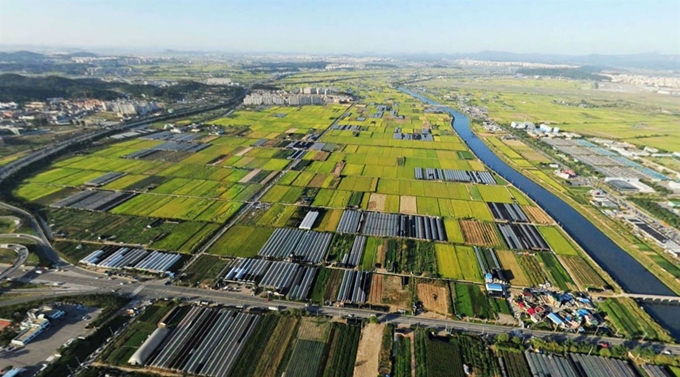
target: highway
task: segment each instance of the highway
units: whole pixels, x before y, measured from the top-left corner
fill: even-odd
[[[0,280],[2,280],[14,273],[17,269],[25,263],[28,257],[28,249],[24,245],[16,244],[0,244],[0,248],[9,249],[14,250],[17,254],[17,260],[8,268],[0,274]],[[6,237],[7,235],[0,234],[0,238]]]
[[[128,295],[140,300],[149,299],[178,298],[188,301],[204,300],[225,305],[267,308],[276,305],[284,308],[306,310],[313,314],[337,317],[345,317],[351,315],[361,319],[375,316],[379,321],[403,325],[417,325],[439,330],[460,331],[493,335],[512,331],[525,337],[539,337],[547,340],[564,341],[568,339],[595,344],[602,341],[615,345],[623,344],[630,348],[640,345],[653,347],[657,351],[669,350],[675,354],[680,353],[680,345],[641,341],[618,338],[528,329],[498,325],[493,322],[489,323],[461,321],[442,318],[429,318],[423,315],[413,316],[396,313],[386,313],[368,308],[362,309],[325,306],[321,307],[315,306],[307,307],[305,303],[281,300],[270,300],[237,292],[201,289],[170,285],[165,285],[165,280],[153,280],[141,283],[118,277],[110,280],[104,275],[84,276],[80,268],[68,266],[61,272],[51,270],[39,275],[34,272],[25,273],[20,280],[31,281],[35,283],[59,283],[62,287],[49,290],[36,290],[32,296],[0,301],[0,307],[40,298],[66,296],[76,294],[115,292]],[[23,289],[21,293],[29,293],[30,289]]]
[[[34,231],[39,236],[35,236],[23,234],[12,234],[11,236],[30,239],[37,242],[38,244],[37,252],[42,260],[49,261],[53,264],[57,265],[60,264],[60,259],[58,255],[51,245],[48,239],[39,223],[32,214],[22,209],[0,201],[0,208],[13,212],[20,218],[24,220]]]

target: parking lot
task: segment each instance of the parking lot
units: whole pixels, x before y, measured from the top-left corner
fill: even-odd
[[[0,351],[0,368],[5,368],[10,365],[16,368],[25,368],[28,370],[21,376],[32,376],[37,373],[48,358],[56,353],[57,349],[59,348],[70,339],[88,335],[92,331],[85,328],[89,322],[99,314],[98,309],[94,308],[84,307],[79,308],[73,305],[62,305],[54,308],[65,311],[65,315],[60,319],[53,321],[49,327],[23,348],[19,348],[8,352],[4,351]]]

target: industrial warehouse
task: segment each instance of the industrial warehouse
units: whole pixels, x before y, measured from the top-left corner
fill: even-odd
[[[417,167],[414,170],[416,180],[435,180],[439,181],[462,182],[470,183],[489,184],[493,185],[497,183],[492,174],[486,171],[475,171],[455,170],[431,168],[423,168]]]
[[[167,253],[155,251],[151,251],[139,248],[111,246],[105,246],[95,251],[79,261],[89,266],[104,269],[131,269],[154,273],[167,273],[181,258],[180,254]]]
[[[434,241],[448,241],[441,218],[413,215],[392,214],[376,212],[366,212],[350,210],[344,210],[337,229],[337,233],[358,233],[371,236],[388,237],[396,237],[411,238]]]
[[[173,372],[217,377],[228,375],[247,341],[260,320],[260,316],[223,309],[196,307],[177,307],[160,323],[160,327],[154,331],[139,349],[130,358],[127,362],[133,365],[145,365],[150,368],[175,371]]]

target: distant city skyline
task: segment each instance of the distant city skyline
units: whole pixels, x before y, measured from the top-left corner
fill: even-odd
[[[38,46],[46,48],[68,48],[160,51],[166,49],[197,51],[324,54],[469,53],[489,50],[524,53],[579,55],[596,54],[629,54],[655,52],[680,55],[680,0],[638,1],[417,1],[290,1],[214,1],[152,0],[142,1],[30,0],[26,1],[2,0],[0,4],[0,46]]]

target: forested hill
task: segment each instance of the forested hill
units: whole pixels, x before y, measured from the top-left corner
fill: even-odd
[[[210,86],[192,81],[181,81],[176,85],[165,87],[158,87],[150,85],[142,85],[117,82],[107,82],[97,79],[71,79],[59,76],[37,77],[30,77],[13,74],[2,74],[0,78],[0,102],[11,102],[44,101],[49,98],[57,97],[71,99],[85,98],[90,99],[110,100],[129,97],[137,98],[143,95],[147,98],[162,101],[177,101],[185,98],[190,99],[204,96],[210,94],[231,97],[243,90],[239,87],[217,86]]]
[[[573,79],[583,80],[606,81],[610,81],[609,77],[597,74],[588,69],[578,68],[522,68],[517,71],[518,73],[530,76],[538,75],[538,76],[561,77]]]

